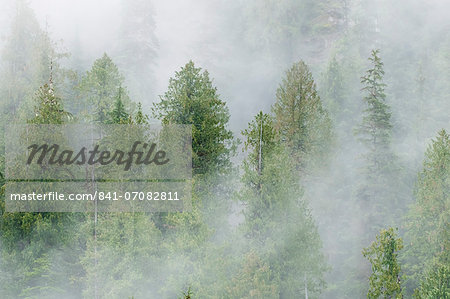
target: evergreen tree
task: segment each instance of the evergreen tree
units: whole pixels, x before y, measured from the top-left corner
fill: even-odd
[[[420,279],[429,285],[432,281],[426,280],[425,275],[430,272],[430,278],[436,275],[435,269],[444,266],[443,273],[445,273],[445,265],[448,265],[450,260],[450,215],[449,211],[450,201],[450,138],[448,134],[445,130],[441,130],[436,139],[432,141],[426,152],[422,170],[419,174],[415,190],[415,195],[416,201],[409,211],[406,223],[406,247],[404,256],[405,264],[405,269],[408,276],[407,285],[407,290],[410,295],[414,288],[418,287]]]
[[[369,279],[370,288],[367,296],[369,299],[384,298],[403,298],[401,283],[401,270],[398,261],[398,253],[403,247],[403,242],[401,238],[398,238],[393,228],[381,230],[379,235],[376,236],[376,241],[372,243],[369,247],[363,250],[363,254],[369,261],[371,263],[372,273]]]
[[[195,174],[205,174],[212,170],[218,171],[222,171],[230,166],[231,142],[233,137],[231,132],[227,128],[229,117],[229,112],[225,103],[219,97],[216,87],[213,86],[208,72],[196,67],[191,60],[180,71],[176,72],[175,77],[169,80],[168,90],[164,95],[160,97],[160,102],[155,104],[153,110],[155,116],[165,124],[192,124],[193,169]]]
[[[129,116],[127,112],[126,111],[123,101],[122,102],[123,88],[119,87],[118,93],[116,97],[116,101],[115,101],[113,110],[109,113],[109,120],[108,122],[112,124],[118,124],[125,123],[129,120]]]
[[[385,85],[383,81],[384,71],[382,62],[379,56],[379,50],[373,50],[369,61],[373,64],[361,81],[364,85],[362,89],[366,94],[364,100],[366,107],[363,113],[362,123],[355,131],[359,141],[365,146],[364,161],[364,167],[362,171],[362,181],[357,192],[358,201],[364,218],[362,226],[366,236],[374,233],[382,226],[387,224],[396,225],[402,213],[402,208],[405,203],[406,192],[402,179],[402,175],[398,161],[391,148],[391,140],[392,128],[390,106],[386,104]]]
[[[242,132],[246,138],[245,147],[249,153],[248,159],[244,163],[244,171],[242,179],[243,187],[240,191],[239,198],[245,205],[244,215],[245,220],[242,226],[249,243],[250,248],[258,248],[257,253],[269,266],[272,273],[270,281],[260,285],[266,290],[257,290],[266,293],[268,286],[273,292],[274,288],[266,285],[276,285],[277,295],[281,298],[290,298],[306,292],[304,284],[298,284],[298,277],[305,277],[306,288],[309,294],[314,296],[320,293],[324,285],[323,276],[326,267],[321,250],[321,242],[315,225],[306,203],[302,198],[303,193],[299,182],[295,165],[289,151],[285,149],[284,144],[278,141],[271,117],[260,112],[249,125],[248,129]],[[256,269],[254,275],[262,269]]]
[[[42,30],[38,22],[34,13],[24,0],[19,0],[15,2],[15,14],[12,19],[10,32],[1,51],[0,70],[1,81],[0,86],[0,129],[3,132],[5,124],[14,121],[24,122],[33,117],[34,97],[36,90],[43,86],[50,76],[51,72],[56,83],[56,87],[61,90],[63,79],[66,73],[65,69],[61,68],[59,63],[67,54],[57,52],[55,43],[50,38],[48,32]],[[0,134],[0,151],[3,152],[3,134]]]
[[[446,299],[450,298],[450,267],[448,263],[446,264],[440,264],[434,265],[427,275],[421,282],[420,287],[416,290],[414,294],[414,298],[421,299],[433,299],[435,298]]]
[[[143,113],[142,108],[142,104],[139,102],[137,106],[137,111],[133,121],[137,124],[140,125],[148,124],[149,118],[149,116],[148,115]]]
[[[295,161],[299,168],[304,170],[308,166],[317,166],[323,164],[326,159],[330,148],[332,136],[332,125],[327,113],[322,106],[321,100],[316,90],[316,86],[313,79],[312,75],[304,61],[297,62],[286,72],[286,76],[282,81],[277,91],[277,99],[272,109],[275,116],[275,127],[281,139],[290,149]]]
[[[383,68],[383,64],[379,56],[379,50],[373,50],[369,61],[372,63],[373,67],[367,71],[365,76],[361,78],[361,83],[365,86],[361,89],[366,93],[364,100],[367,106],[363,117],[361,126],[357,131],[361,141],[371,150],[372,154],[370,157],[374,166],[385,164],[385,159],[390,157],[382,154],[389,150],[390,144],[391,132],[392,128],[390,107],[386,104],[385,85],[383,81],[384,72]],[[375,152],[382,152],[376,156]]]
[[[1,296],[16,298],[21,297],[47,297],[60,295],[69,298],[68,292],[79,292],[79,281],[72,283],[73,274],[80,269],[76,255],[79,252],[72,247],[76,237],[76,229],[78,221],[82,216],[67,213],[39,212],[12,213],[4,211],[4,205],[2,205],[1,221],[2,251],[2,258],[8,268],[4,269],[7,273],[5,278],[0,281]],[[70,120],[71,114],[65,111],[60,99],[53,90],[52,79],[39,89],[35,97],[35,116],[27,122],[34,125],[47,124],[62,124]],[[67,253],[60,256],[59,252]],[[36,131],[36,135],[43,133]],[[55,263],[60,263],[56,268]],[[31,126],[30,130],[36,129]],[[53,250],[56,254],[51,254]],[[39,192],[43,190],[35,190]]]
[[[269,265],[260,258],[256,252],[250,252],[245,257],[242,268],[238,274],[232,280],[232,285],[227,290],[227,295],[231,298],[275,298],[279,298],[279,287],[274,278],[274,274]]]
[[[323,95],[324,103],[328,109],[331,115],[337,121],[345,121],[345,119],[342,119],[344,115],[348,117],[347,113],[346,100],[346,93],[344,83],[344,77],[342,73],[342,66],[338,62],[335,55],[329,63],[323,81],[321,90]]]
[[[71,119],[72,115],[68,112],[63,109],[62,100],[56,95],[51,82],[48,84],[46,84],[40,87],[36,95],[36,100],[35,117],[29,121],[30,123],[39,124],[62,124],[66,122]]]
[[[219,287],[212,279],[213,275],[220,275],[219,267],[204,265],[203,260],[206,256],[219,261],[223,258],[215,253],[220,247],[219,238],[212,238],[228,230],[226,224],[229,207],[229,195],[231,191],[226,176],[231,165],[230,158],[232,151],[232,133],[227,129],[229,114],[225,102],[221,101],[216,89],[212,84],[208,72],[195,67],[194,63],[190,61],[169,80],[168,90],[153,107],[153,114],[162,121],[163,126],[169,124],[185,124],[192,125],[192,148],[193,152],[192,161],[193,169],[192,210],[185,213],[161,213],[153,217],[155,223],[165,237],[165,245],[179,257],[167,264],[167,268],[172,270],[172,275],[162,289],[163,296],[170,297],[179,295],[173,290],[178,290],[187,285],[192,286],[198,296],[203,297],[217,296]],[[203,283],[209,281],[210,285]]]
[[[39,82],[34,81],[38,72],[40,62],[40,58],[51,53],[39,53],[36,41],[40,39],[44,33],[41,29],[37,20],[33,12],[28,6],[25,1],[16,1],[16,12],[11,25],[11,31],[2,52],[2,81],[1,88],[3,119],[16,116],[22,103],[49,77],[47,71],[47,75],[43,81]],[[48,69],[49,63],[45,63],[45,67]],[[37,61],[32,60],[37,57]]]
[[[125,107],[131,106],[129,97],[124,87],[124,77],[120,74],[118,69],[109,56],[105,53],[103,56],[95,61],[90,71],[87,72],[83,77],[79,86],[80,91],[86,102],[85,113],[88,117],[93,117],[93,120],[97,122],[104,123],[108,121],[108,117],[113,110],[115,103],[119,95],[121,101]]]

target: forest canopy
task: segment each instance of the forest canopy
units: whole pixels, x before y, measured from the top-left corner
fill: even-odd
[[[0,159],[0,298],[119,298],[450,298],[450,5],[447,1],[307,0],[194,1],[116,0],[110,2],[38,0],[2,0],[0,19]],[[88,157],[83,149],[69,153],[65,143],[29,147],[29,164],[41,163],[39,171],[49,166],[44,157],[52,155],[52,164],[106,164],[115,161],[134,174],[145,163],[165,164],[174,157],[165,156],[167,146],[184,148],[176,161],[193,168],[184,191],[190,194],[189,210],[106,212],[95,209],[88,212],[12,212],[7,209],[8,162],[8,136],[20,137],[19,131],[7,131],[13,126],[80,125],[127,127],[104,138],[107,145],[143,140],[115,153],[99,147]],[[154,126],[167,127],[187,124],[192,134],[188,143],[155,145],[143,131]],[[103,168],[103,180],[117,179],[119,189],[138,185],[116,176],[119,169]],[[78,180],[93,190],[99,189],[87,167]],[[150,178],[141,178],[147,188],[162,171],[155,171]],[[60,138],[38,130],[34,136]],[[34,183],[54,184],[51,180],[37,179]],[[72,175],[58,173],[57,182]],[[18,176],[29,171],[13,168]],[[173,168],[174,175],[185,175]],[[133,156],[142,162],[133,164]]]

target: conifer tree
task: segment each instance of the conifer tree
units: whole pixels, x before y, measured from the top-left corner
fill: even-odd
[[[412,206],[407,216],[406,227],[407,231],[405,236],[406,244],[405,253],[403,257],[405,264],[405,269],[408,276],[407,285],[407,290],[408,294],[412,293],[413,289],[418,287],[421,280],[427,285],[431,284],[431,277],[436,277],[443,273],[448,273],[445,267],[449,264],[450,258],[450,169],[450,139],[449,135],[445,130],[441,130],[438,135],[429,146],[425,154],[425,158],[421,172],[419,173],[415,190],[415,196],[416,202]],[[435,272],[436,269],[441,269],[440,272]],[[430,275],[427,280],[426,275]]]
[[[298,284],[298,277],[305,277],[305,282],[309,293],[313,296],[320,293],[324,285],[323,276],[326,267],[321,250],[321,242],[314,221],[302,196],[303,192],[299,182],[295,165],[289,151],[276,135],[272,119],[269,115],[260,112],[242,133],[246,139],[244,148],[250,153],[244,164],[244,171],[242,179],[243,187],[240,191],[239,198],[245,205],[244,214],[245,220],[242,226],[251,248],[258,248],[257,254],[267,262],[273,274],[268,281],[261,284],[262,289],[258,291],[266,294],[271,285],[276,285],[277,295],[281,298],[289,298],[304,294],[305,288],[303,284]],[[248,273],[244,275],[256,275],[260,272],[269,273],[262,269],[254,269],[255,273]]]
[[[385,85],[383,81],[384,74],[383,63],[379,56],[379,50],[373,50],[369,60],[372,64],[372,68],[369,69],[364,77],[362,77],[361,82],[364,86],[362,89],[366,94],[364,101],[368,107],[365,109],[361,125],[357,131],[361,141],[368,146],[372,154],[370,158],[375,167],[385,163],[388,156],[380,154],[377,155],[376,152],[380,152],[384,153],[389,150],[392,127],[390,107],[386,103]]]
[[[391,140],[392,128],[390,107],[386,102],[385,85],[383,81],[384,72],[383,63],[379,56],[379,50],[373,50],[370,59],[371,67],[362,78],[361,83],[365,86],[361,89],[365,94],[364,100],[366,107],[363,113],[362,122],[355,131],[359,141],[364,145],[365,149],[363,156],[362,182],[358,188],[357,195],[359,205],[364,216],[362,227],[366,236],[371,235],[385,225],[397,225],[402,213],[402,204],[406,204],[404,185],[402,179],[402,175],[399,163],[391,148]]]
[[[416,289],[414,293],[414,298],[419,299],[430,299],[439,298],[446,299],[450,298],[450,267],[448,262],[445,264],[437,264],[432,267],[427,274],[422,280],[419,288]]]
[[[134,123],[141,125],[146,124],[148,124],[149,118],[149,116],[143,112],[142,108],[142,104],[139,102],[137,106],[137,111],[134,117]]]
[[[108,55],[105,53],[103,56],[95,61],[90,71],[87,72],[83,77],[79,86],[81,92],[81,96],[84,97],[86,107],[84,113],[94,121],[102,123],[108,122],[108,118],[113,109],[119,95],[121,103],[127,108],[131,106],[130,100],[124,87],[124,77],[120,74],[119,70]]]
[[[308,166],[318,166],[326,160],[328,152],[330,148],[332,136],[332,126],[327,112],[322,106],[321,100],[316,90],[316,86],[311,73],[304,62],[300,61],[292,66],[286,73],[277,91],[277,99],[272,109],[275,116],[275,126],[280,138],[289,148],[299,169],[304,169]]]
[[[164,95],[160,97],[160,102],[155,104],[153,110],[155,116],[165,124],[191,124],[192,128],[193,166],[194,174],[204,174],[212,170],[222,171],[230,166],[231,143],[232,139],[232,132],[227,129],[229,118],[229,112],[225,103],[219,97],[216,87],[213,86],[208,72],[196,67],[191,60],[175,74],[175,77],[169,80],[168,90]]]
[[[129,114],[126,111],[124,104],[122,100],[123,92],[123,88],[119,87],[118,93],[116,97],[116,101],[115,101],[113,110],[109,113],[109,120],[108,122],[112,124],[119,124],[127,122],[129,118]]]
[[[322,83],[323,87],[321,88],[323,96],[324,103],[327,107],[330,113],[336,121],[346,121],[342,119],[345,111],[347,109],[346,104],[345,88],[344,83],[344,78],[342,72],[342,68],[337,60],[335,55],[330,61]]]
[[[56,95],[51,82],[48,84],[46,84],[39,88],[36,97],[35,117],[29,121],[30,123],[39,124],[62,124],[66,122],[71,119],[72,115],[68,112],[63,109],[62,100]]]
[[[177,269],[193,268],[194,276],[209,280],[208,271],[198,267],[203,255],[214,256],[216,247],[214,242],[209,243],[213,233],[219,234],[221,229],[227,230],[226,224],[228,212],[230,187],[226,177],[231,165],[230,158],[232,151],[231,145],[233,136],[231,132],[227,129],[229,117],[229,113],[225,103],[220,99],[216,89],[213,85],[208,72],[198,68],[190,61],[170,79],[167,92],[160,97],[161,102],[154,104],[153,111],[154,116],[162,121],[163,126],[169,124],[185,124],[192,125],[192,161],[193,169],[192,210],[185,213],[161,213],[153,217],[155,223],[165,236],[166,245],[181,257],[174,263],[170,263],[166,266],[175,271],[177,280],[168,282],[165,288],[171,286],[169,290],[164,290],[163,294],[168,297],[179,295],[173,291],[180,289],[179,283],[192,285],[196,294],[206,288],[201,281],[193,280],[193,275],[186,276],[185,272]]]
[[[369,279],[370,288],[367,296],[369,299],[384,298],[403,298],[401,283],[401,271],[398,259],[398,253],[403,247],[403,243],[402,239],[397,237],[396,233],[393,228],[381,230],[379,235],[376,236],[376,241],[372,243],[369,247],[363,250],[363,254],[369,261],[371,263],[372,273]]]
[[[11,213],[3,211],[1,216],[2,256],[6,264],[12,266],[7,268],[8,276],[19,277],[14,280],[14,286],[7,286],[13,282],[3,279],[0,289],[4,289],[5,293],[0,295],[15,297],[24,296],[24,297],[37,296],[47,297],[56,293],[63,295],[73,290],[69,282],[73,273],[79,270],[79,265],[70,260],[77,254],[70,250],[67,255],[49,254],[49,250],[58,250],[62,252],[70,247],[76,235],[74,228],[78,222],[79,217],[68,213],[40,212]],[[49,124],[61,125],[71,120],[71,114],[65,111],[61,100],[53,88],[53,83],[51,78],[48,83],[39,88],[35,96],[35,116],[27,122],[34,125]],[[54,267],[56,262],[60,263],[59,268]],[[43,134],[38,129],[35,134]],[[63,264],[68,267],[62,270]],[[29,130],[36,130],[33,126]]]

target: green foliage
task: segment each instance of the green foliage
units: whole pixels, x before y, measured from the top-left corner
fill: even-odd
[[[2,286],[13,283],[9,279],[15,276],[20,278],[14,280],[14,284],[5,289],[3,296],[35,298],[42,296],[50,297],[59,294],[66,296],[68,291],[73,290],[69,279],[61,281],[61,276],[71,277],[73,273],[69,271],[70,268],[79,270],[78,261],[68,254],[67,256],[59,255],[58,252],[70,252],[70,250],[66,251],[72,244],[76,234],[70,228],[76,227],[78,217],[67,213],[13,213],[5,212],[2,205],[1,223],[2,249],[2,259],[6,265],[12,265],[5,269],[7,278],[2,281]],[[27,122],[33,124],[62,124],[71,119],[71,114],[65,111],[60,98],[56,95],[51,81],[39,88],[35,98],[35,116]],[[61,263],[59,268],[53,267],[56,262]]]
[[[321,244],[317,229],[305,202],[302,198],[303,192],[299,182],[294,161],[285,146],[278,141],[271,117],[260,112],[242,133],[246,137],[245,146],[250,155],[244,162],[244,172],[242,176],[243,186],[238,196],[245,205],[244,213],[245,219],[242,228],[249,243],[249,248],[259,248],[256,252],[258,258],[262,259],[261,263],[250,262],[251,268],[248,272],[239,275],[246,275],[246,279],[251,285],[246,287],[242,286],[232,290],[243,296],[252,297],[267,293],[270,298],[274,296],[275,291],[280,298],[289,298],[304,293],[304,286],[298,284],[298,277],[307,276],[307,282],[309,293],[313,296],[319,294],[324,285],[323,274],[327,268],[321,250]],[[252,284],[253,278],[260,282],[257,289],[252,289],[258,286]],[[263,281],[259,281],[254,275],[263,275]],[[262,269],[254,269],[258,264]]]
[[[335,55],[329,63],[322,83],[323,87],[321,89],[323,96],[324,102],[328,109],[331,115],[337,120],[342,121],[342,117],[347,114],[346,99],[346,94],[344,78],[342,67],[338,62]]]
[[[398,261],[398,253],[403,247],[403,243],[402,239],[397,237],[396,233],[393,228],[381,230],[379,235],[376,236],[376,241],[372,243],[369,247],[363,250],[363,254],[369,261],[371,263],[372,273],[369,279],[370,288],[368,294],[367,293],[368,298],[403,298],[401,284],[401,270]]]
[[[137,111],[132,121],[137,124],[140,125],[148,124],[149,120],[149,116],[143,112],[142,108],[142,104],[139,102],[137,107]]]
[[[259,174],[262,172],[263,160],[267,154],[271,153],[276,145],[276,141],[275,139],[276,135],[273,123],[273,120],[271,116],[267,114],[265,114],[261,111],[256,116],[254,120],[249,123],[249,127],[243,131],[242,130],[242,134],[246,139],[244,145],[244,150],[249,151],[248,161],[253,165],[256,166],[256,170]]]
[[[357,191],[357,199],[363,215],[362,222],[365,236],[372,235],[384,225],[398,225],[399,220],[403,213],[403,207],[406,202],[406,192],[403,181],[401,169],[397,158],[392,150],[391,139],[392,128],[390,107],[386,104],[385,85],[383,81],[384,72],[378,49],[373,51],[369,60],[372,65],[361,80],[365,94],[364,101],[367,107],[363,112],[362,122],[355,132],[360,142],[364,145],[365,149],[363,156],[362,179]]]
[[[52,82],[48,83],[39,88],[35,98],[36,105],[35,110],[35,117],[28,121],[33,124],[62,124],[68,121],[72,118],[72,115],[64,110],[61,99],[56,95],[54,90],[52,86]]]
[[[125,298],[130,294],[137,298],[153,298],[155,292],[160,286],[161,280],[156,277],[150,279],[152,271],[162,270],[160,261],[161,235],[152,222],[150,216],[144,213],[103,213],[98,215],[98,222],[95,228],[92,218],[84,227],[84,234],[92,233],[87,242],[87,248],[81,262],[86,272],[85,276],[86,286],[84,293],[85,298],[93,298],[96,292],[99,298]],[[94,229],[96,233],[92,235]]]
[[[165,124],[169,123],[182,124],[192,124],[192,130],[193,166],[194,174],[204,174],[212,170],[221,170],[230,166],[230,156],[231,150],[232,132],[227,129],[227,125],[229,120],[229,112],[225,103],[220,99],[216,89],[212,84],[208,72],[195,67],[194,63],[190,60],[180,71],[176,72],[175,77],[170,79],[168,89],[164,95],[160,97],[160,102],[155,104],[153,110],[155,116]]]
[[[85,104],[84,113],[88,120],[92,120],[97,122],[104,123],[108,122],[109,116],[113,112],[115,104],[119,98],[123,105],[129,109],[131,108],[130,100],[126,91],[122,86],[124,86],[124,78],[119,72],[119,70],[108,55],[105,53],[103,56],[95,61],[90,71],[87,72],[83,77],[79,86],[82,98],[84,96]]]
[[[279,135],[279,137],[289,148],[296,164],[302,169],[309,168],[316,166],[322,166],[327,159],[332,140],[332,125],[327,112],[323,107],[319,96],[316,90],[316,86],[311,73],[304,62],[300,61],[292,66],[286,73],[277,91],[277,99],[272,109],[275,116],[275,128]]]
[[[279,298],[279,286],[274,279],[274,274],[269,265],[262,260],[256,252],[250,252],[245,257],[242,268],[236,276],[232,280],[231,286],[227,290],[227,294],[229,298]]]
[[[2,51],[1,72],[2,81],[0,85],[2,120],[9,120],[20,117],[23,120],[29,117],[31,110],[31,100],[36,90],[46,82],[50,76],[51,70],[58,83],[62,81],[64,71],[60,67],[58,61],[68,54],[58,53],[55,49],[55,45],[50,39],[48,33],[41,29],[34,13],[24,0],[16,1],[16,13],[12,21],[11,28],[11,32],[8,37]],[[52,64],[52,70],[49,68]]]
[[[369,147],[373,152],[384,149],[385,150],[389,147],[390,143],[391,133],[392,128],[390,107],[386,104],[385,85],[383,81],[384,72],[383,67],[383,63],[379,56],[379,50],[373,50],[370,58],[369,59],[373,66],[366,73],[366,75],[361,78],[361,83],[365,86],[361,89],[366,93],[364,100],[368,107],[364,110],[364,114],[360,128],[357,131],[361,141]],[[385,161],[380,160],[384,156],[377,155],[373,155],[373,164],[381,164]]]
[[[410,208],[406,223],[406,236],[407,244],[404,256],[405,264],[405,269],[408,276],[407,286],[410,293],[419,284],[419,280],[422,280],[427,271],[430,272],[435,263],[436,259],[441,263],[449,263],[450,257],[450,188],[450,139],[449,135],[445,130],[441,130],[436,138],[432,141],[425,154],[425,159],[423,163],[423,168],[418,177],[415,192],[416,203]]]
[[[450,298],[450,268],[449,264],[442,264],[438,265],[434,265],[427,275],[422,281],[419,288],[414,292],[414,298],[421,299],[433,299],[435,298],[446,299]]]
[[[123,92],[123,88],[119,87],[118,93],[116,97],[116,101],[115,101],[113,110],[109,113],[109,118],[108,123],[113,124],[122,124],[128,122],[129,118],[129,116],[127,112],[126,111],[124,104],[122,100]],[[137,112],[140,113],[139,117],[140,121],[142,117],[142,112],[141,110]]]
[[[183,294],[181,298],[179,299],[192,299],[193,293],[190,286],[189,288],[188,286],[188,290],[185,292],[183,292]]]

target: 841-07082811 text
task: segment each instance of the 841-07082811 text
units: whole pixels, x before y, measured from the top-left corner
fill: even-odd
[[[134,191],[130,192],[124,192],[122,196],[117,192],[98,192],[98,200],[119,200],[123,199],[127,200],[152,200],[156,201],[161,200],[179,200],[178,196],[178,192],[143,192]]]

